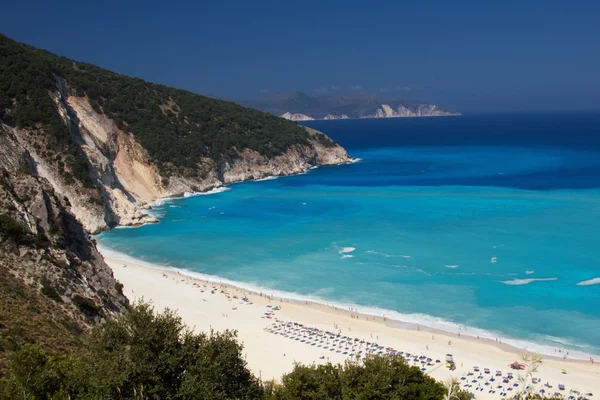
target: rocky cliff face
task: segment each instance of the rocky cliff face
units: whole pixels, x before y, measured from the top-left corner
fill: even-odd
[[[451,116],[457,116],[461,114],[441,109],[436,105],[428,104],[420,104],[412,108],[412,109],[402,105],[399,105],[395,108],[387,104],[383,104],[378,108],[376,109],[374,113],[366,113],[353,118],[391,118],[414,117],[428,117]],[[314,118],[304,114],[287,112],[280,117],[295,121],[305,121],[319,119],[327,120],[344,119],[349,119],[348,115],[344,114],[328,114],[322,118]]]
[[[315,119],[311,117],[301,113],[295,113],[287,112],[279,116],[282,118],[294,121],[306,121],[313,120]]]
[[[106,264],[83,226],[69,210],[74,208],[69,197],[60,194],[49,180],[38,174],[43,167],[30,154],[14,131],[0,125],[0,376],[5,372],[8,360],[16,349],[25,344],[32,343],[52,353],[66,352],[75,348],[83,333],[91,326],[127,309],[128,301],[122,293],[122,286],[114,279],[112,271]]]
[[[29,129],[17,129],[4,125],[4,129],[14,137],[14,152],[27,152],[35,166],[35,172],[50,183],[58,195],[69,199],[70,210],[89,232],[95,233],[117,225],[136,225],[157,222],[155,218],[143,212],[145,205],[161,197],[179,196],[186,192],[205,191],[231,183],[271,176],[279,176],[299,173],[313,166],[338,164],[351,161],[345,150],[336,144],[325,146],[318,138],[321,133],[311,130],[309,145],[295,144],[284,154],[274,157],[267,157],[248,149],[241,150],[236,157],[217,162],[209,158],[202,158],[198,164],[199,174],[195,177],[177,175],[165,176],[153,162],[146,151],[135,139],[131,133],[120,130],[112,120],[94,110],[87,97],[75,96],[66,83],[61,80],[58,91],[53,94],[53,98],[64,121],[88,163],[90,176],[95,188],[85,188],[78,182],[67,182],[44,152],[44,137]]]
[[[9,274],[37,287],[74,316],[75,320],[82,325],[99,321],[110,314],[121,312],[126,308],[127,300],[122,294],[110,268],[106,265],[83,226],[70,211],[70,199],[60,194],[48,180],[38,174],[38,163],[22,146],[14,133],[0,126],[0,264],[3,274]]]
[[[443,116],[452,116],[459,115],[461,114],[440,109],[437,105],[427,104],[420,104],[411,109],[402,105],[400,105],[395,109],[391,106],[387,104],[382,104],[380,108],[378,108],[374,114],[364,116],[361,118],[387,118],[410,117],[420,117]]]

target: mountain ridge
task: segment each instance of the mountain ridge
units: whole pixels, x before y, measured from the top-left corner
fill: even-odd
[[[300,91],[292,91],[277,95],[265,100],[249,101],[244,101],[240,103],[293,121],[342,119],[365,118],[423,117],[428,116],[457,116],[462,114],[455,111],[443,108],[439,105],[401,99],[381,98],[375,95],[366,93],[339,93],[312,97]]]

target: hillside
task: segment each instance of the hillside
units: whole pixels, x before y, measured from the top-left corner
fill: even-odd
[[[70,352],[79,345],[82,335],[92,327],[125,312],[129,306],[119,283],[99,253],[90,234],[119,225],[134,225],[157,221],[144,211],[148,203],[160,197],[205,190],[243,180],[298,173],[316,165],[339,164],[350,160],[345,150],[321,133],[259,111],[114,73],[91,65],[74,61],[12,40],[0,34],[0,277],[0,376],[5,372],[7,358],[30,342],[53,353]]]
[[[27,152],[15,146],[12,134],[0,126],[0,225],[0,376],[6,368],[6,359],[24,344],[35,343],[41,347],[56,352],[68,351],[78,344],[79,337],[87,328],[127,309],[128,301],[122,293],[122,287],[113,277],[112,271],[105,263],[81,225],[68,210],[69,200],[58,195],[48,181],[36,175],[34,162]]]
[[[454,111],[443,108],[438,105],[398,99],[380,98],[374,95],[359,93],[325,95],[316,97],[312,97],[298,91],[294,91],[275,96],[265,100],[257,101],[249,101],[241,102],[246,106],[255,108],[293,121],[320,119],[373,118],[408,117],[461,115]]]
[[[29,153],[36,163],[36,174],[47,179],[59,194],[69,198],[72,211],[90,232],[97,232],[116,225],[134,225],[154,221],[140,210],[141,206],[160,197],[178,195],[192,191],[203,191],[229,183],[268,176],[298,173],[316,165],[338,164],[350,160],[344,150],[320,132],[310,131],[296,124],[260,111],[245,108],[231,102],[221,101],[114,73],[89,64],[73,61],[0,36],[0,123],[13,135],[18,148]]]

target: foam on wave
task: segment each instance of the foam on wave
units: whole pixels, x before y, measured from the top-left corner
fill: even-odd
[[[509,285],[525,285],[533,282],[540,281],[555,281],[559,279],[555,277],[551,277],[553,278],[540,278],[520,279],[516,279],[505,281],[501,281],[501,283]]]
[[[279,178],[279,176],[267,176],[267,177],[259,179],[256,179],[253,181],[258,182],[265,181],[274,180]]]
[[[220,187],[214,188],[210,190],[203,192],[185,192],[183,196],[185,198],[204,195],[210,195],[224,192],[230,190],[230,188],[226,186],[222,186]]]
[[[444,265],[445,268],[455,269],[459,267],[459,265],[451,264],[453,265]]]
[[[596,277],[598,278],[595,278],[579,282],[575,285],[580,286],[586,286],[600,284],[600,277]]]
[[[555,356],[555,346],[539,344],[520,339],[506,338],[499,333],[478,328],[463,325],[425,314],[417,313],[408,314],[372,306],[366,306],[345,302],[335,302],[319,297],[323,292],[318,292],[308,295],[292,292],[283,291],[266,287],[257,282],[241,282],[175,267],[165,264],[150,263],[125,254],[98,243],[98,249],[104,257],[119,259],[154,269],[176,272],[184,276],[218,284],[221,283],[257,293],[261,293],[278,298],[303,302],[307,301],[343,309],[353,309],[359,313],[371,316],[385,317],[391,321],[395,321],[401,324],[418,325],[451,333],[455,333],[461,331],[463,335],[473,337],[478,336],[482,338],[493,340],[497,338],[510,345],[520,349],[524,348],[545,355]],[[588,360],[591,356],[597,359],[598,355],[577,351],[570,351],[570,358]],[[562,344],[569,344],[568,340],[563,338],[551,338],[546,336],[539,338]]]
[[[368,250],[364,252],[367,254],[369,254],[378,255],[387,258],[395,258],[395,257],[407,259],[412,259],[412,256],[408,255],[403,255],[389,254],[375,251],[371,250]]]

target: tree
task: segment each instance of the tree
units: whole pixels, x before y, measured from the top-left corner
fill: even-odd
[[[424,373],[417,367],[408,365],[403,357],[396,355],[390,356],[368,356],[363,363],[356,361],[346,361],[345,370],[343,375],[344,399],[368,399],[372,400],[381,399],[394,399],[398,398],[405,399],[422,400],[439,399],[443,398],[445,390],[443,385]]]
[[[443,400],[470,400],[471,396],[469,392],[460,389],[460,385],[459,381],[455,378],[451,378],[443,383],[446,389],[446,393]]]
[[[445,389],[443,385],[425,374],[416,367],[409,366],[401,355],[392,356],[370,356],[362,362],[358,361],[347,361],[343,366],[329,364],[317,366],[305,366],[297,365],[291,373],[284,375],[282,385],[274,388],[272,398],[278,400],[323,400],[328,399],[359,400],[363,399],[376,400],[399,399],[424,400],[444,399]],[[457,400],[467,400],[462,392],[457,392]]]
[[[149,304],[139,303],[132,307],[130,312],[95,329],[81,352],[70,357],[61,358],[50,356],[32,346],[24,346],[12,360],[9,377],[1,384],[6,388],[1,393],[3,399],[53,399],[57,400],[81,398],[90,399],[202,399],[212,400],[239,399],[260,399],[265,396],[260,382],[250,373],[241,355],[242,347],[237,341],[235,333],[228,331],[222,333],[196,334],[184,326],[179,316],[168,310],[157,314]]]
[[[522,399],[531,395],[534,389],[533,385],[528,385],[528,382],[533,378],[533,374],[538,371],[539,366],[543,363],[543,357],[539,354],[534,352],[530,352],[526,351],[522,356],[522,361],[526,368],[519,373],[517,379],[519,383],[519,387],[518,392],[515,397],[521,399]]]
[[[92,334],[88,363],[92,366],[91,385],[95,392],[109,397],[130,396],[143,392],[144,397],[160,399],[176,398],[195,399],[259,399],[263,393],[260,383],[249,371],[241,355],[242,347],[237,341],[235,333],[228,331],[221,333],[195,334],[183,324],[180,317],[170,310],[157,314],[149,304],[139,303],[134,306],[132,311],[115,321],[110,321]]]

